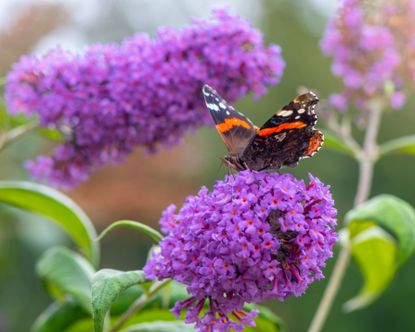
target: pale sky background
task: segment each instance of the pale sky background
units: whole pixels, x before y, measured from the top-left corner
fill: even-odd
[[[90,42],[86,34],[88,30],[89,36],[96,34],[98,39],[104,34],[108,41],[119,39],[119,36],[125,35],[125,28],[131,29],[131,34],[138,31],[146,31],[153,33],[161,25],[176,27],[183,26],[189,22],[189,17],[205,17],[209,16],[211,8],[219,6],[228,6],[232,12],[239,14],[256,25],[261,18],[262,12],[261,0],[215,0],[211,1],[191,0],[66,0],[0,0],[0,29],[4,29],[14,20],[16,16],[27,4],[36,3],[61,3],[67,8],[71,18],[71,23],[59,28],[42,39],[34,49],[33,53],[42,53],[49,49],[59,45],[74,52],[81,51],[83,47]],[[324,16],[332,15],[336,8],[337,0],[304,0],[309,2]],[[309,25],[310,30],[314,32],[313,18],[298,5],[298,13],[304,18],[305,24]],[[117,22],[123,22],[122,27]],[[275,0],[277,4],[281,0]]]

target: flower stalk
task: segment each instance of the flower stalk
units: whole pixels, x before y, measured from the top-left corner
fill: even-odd
[[[131,317],[134,314],[144,307],[144,305],[154,298],[154,297],[159,291],[170,283],[171,279],[166,279],[166,280],[155,282],[152,286],[149,291],[145,293],[136,300],[120,318],[108,332],[115,332],[119,331],[122,327]]]
[[[373,177],[373,173],[378,146],[377,145],[377,137],[381,120],[382,102],[374,102],[370,104],[370,111],[368,119],[368,124],[363,145],[358,154],[359,170],[359,178],[354,202],[354,206],[360,205],[369,198]],[[334,266],[332,274],[322,298],[308,330],[308,332],[321,332],[340,286],[342,280],[344,276],[350,260],[351,250],[350,246],[347,242],[340,251],[338,258]]]
[[[4,133],[0,133],[0,151],[7,147],[10,144],[14,142],[24,135],[38,127],[38,123],[36,122],[31,122],[14,128],[9,131]]]

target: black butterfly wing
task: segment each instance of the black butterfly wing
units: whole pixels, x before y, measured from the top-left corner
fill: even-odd
[[[323,142],[324,138],[322,133],[313,128],[317,121],[317,116],[315,113],[315,108],[318,102],[318,98],[312,91],[297,97],[278,111],[261,127],[252,141],[243,152],[241,158],[249,168],[258,170],[262,169],[273,168],[277,169],[286,166],[295,166],[301,158],[309,157],[319,150]]]
[[[218,132],[229,152],[231,156],[239,157],[239,156],[246,148],[256,134],[257,130],[251,121],[242,114],[238,112],[231,106],[213,89],[209,85],[204,85],[203,90],[202,90],[206,105],[215,123]]]

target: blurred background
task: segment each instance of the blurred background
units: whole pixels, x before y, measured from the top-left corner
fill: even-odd
[[[255,102],[250,95],[236,104],[237,108],[259,124],[263,123],[275,110],[296,95],[298,88],[304,86],[314,90],[323,98],[340,89],[340,82],[331,75],[330,68],[331,60],[320,53],[319,42],[329,17],[335,13],[336,0],[232,0],[227,1],[157,0],[63,0],[59,1],[33,0],[0,0],[0,77],[5,76],[21,55],[31,53],[40,54],[57,45],[80,53],[86,44],[101,42],[118,42],[137,31],[145,31],[154,37],[157,27],[165,25],[179,28],[189,23],[192,17],[208,17],[213,6],[228,5],[232,11],[246,18],[264,33],[266,41],[280,44],[287,66],[281,84],[270,89],[267,95]],[[196,193],[202,184],[211,186],[216,179],[222,179],[226,171],[218,159],[226,152],[214,128],[203,128],[196,133],[185,136],[184,143],[151,156],[144,156],[140,149],[128,157],[122,165],[107,167],[94,173],[90,180],[68,193],[90,216],[98,230],[120,218],[135,219],[155,227],[163,209],[171,203],[181,205],[187,195]],[[35,318],[51,302],[35,273],[35,260],[49,247],[55,244],[72,245],[62,232],[52,224],[28,214],[0,207],[0,331],[26,332]],[[414,298],[415,256],[401,270],[383,296],[369,308],[350,314],[342,313],[341,305],[359,291],[361,280],[358,269],[351,264],[324,331],[415,331]],[[341,221],[344,214],[352,206],[357,180],[357,165],[349,158],[323,148],[315,157],[302,161],[297,168],[287,170],[304,179],[309,172],[331,185]],[[398,196],[415,206],[415,180],[413,174],[415,160],[409,156],[394,155],[384,158],[377,164],[372,195],[388,192]],[[125,269],[138,269],[143,265],[150,242],[138,233],[118,230],[102,241],[102,267]],[[313,284],[304,296],[287,300],[284,304],[274,301],[267,303],[285,322],[289,332],[305,331],[321,297],[326,281]],[[23,161],[51,149],[50,143],[35,136],[27,136],[0,154],[0,179],[24,179],[28,176],[22,166]],[[383,141],[403,135],[413,134],[415,121],[414,100],[410,100],[404,111],[385,113],[379,140]],[[325,272],[328,276],[334,260],[330,260]]]

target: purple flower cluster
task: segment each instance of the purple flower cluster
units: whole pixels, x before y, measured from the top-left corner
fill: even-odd
[[[218,181],[210,193],[204,186],[197,195],[188,197],[180,211],[176,215],[174,206],[167,207],[160,221],[162,231],[168,234],[160,243],[160,251],[155,253],[144,269],[149,278],[171,278],[186,285],[191,297],[185,301],[177,303],[173,311],[178,316],[182,310],[187,309],[186,323],[195,323],[199,331],[228,331],[232,328],[240,332],[245,324],[254,325],[253,319],[257,313],[243,311],[244,302],[257,302],[272,298],[283,300],[288,297],[302,295],[310,283],[323,277],[321,269],[332,254],[332,247],[336,241],[335,224],[336,210],[328,187],[310,175],[309,185],[289,174],[247,171],[227,176],[224,181]]]
[[[168,146],[177,143],[187,131],[195,129],[211,121],[208,112],[202,112],[203,104],[201,89],[205,83],[213,86],[232,102],[252,91],[258,96],[264,93],[267,85],[279,83],[284,67],[279,48],[276,44],[265,48],[261,33],[253,28],[248,22],[221,9],[213,11],[213,17],[208,20],[194,20],[192,24],[179,31],[166,28],[159,29],[156,39],[151,39],[145,34],[138,34],[127,39],[120,45],[113,44],[89,46],[81,56],[57,48],[40,58],[29,56],[24,57],[14,66],[7,79],[6,96],[9,111],[13,113],[23,112],[29,115],[38,115],[42,126],[56,128],[66,133],[66,141],[54,151],[53,156],[42,156],[26,164],[34,178],[47,180],[52,184],[69,188],[86,179],[93,169],[104,164],[118,162],[140,144],[153,152],[159,145]]]
[[[340,111],[345,111],[348,107],[348,103],[362,110],[367,110],[372,99],[378,98],[385,99],[393,109],[400,109],[405,102],[404,83],[406,79],[415,81],[415,64],[413,58],[415,54],[415,24],[413,18],[415,14],[415,0],[409,0],[385,1],[370,5],[364,0],[343,0],[337,16],[329,22],[326,32],[321,42],[321,47],[324,53],[333,57],[332,72],[343,79],[344,87],[343,91],[330,97],[331,104]]]

